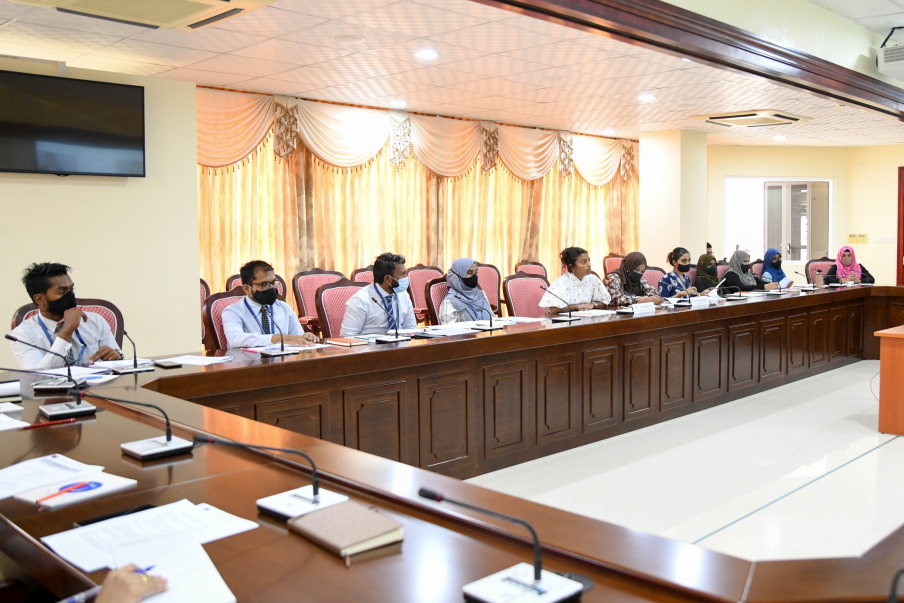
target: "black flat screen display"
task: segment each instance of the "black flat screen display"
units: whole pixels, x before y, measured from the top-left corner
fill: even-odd
[[[144,87],[0,71],[0,172],[145,177]]]

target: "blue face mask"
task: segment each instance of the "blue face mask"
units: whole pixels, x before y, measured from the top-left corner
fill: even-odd
[[[393,291],[398,294],[400,294],[404,292],[408,289],[410,281],[408,277],[405,277],[401,279],[392,279],[397,280],[398,284],[397,286],[393,287]]]

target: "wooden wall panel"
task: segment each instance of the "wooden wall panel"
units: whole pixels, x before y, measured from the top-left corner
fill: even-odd
[[[537,359],[536,382],[536,409],[537,441],[538,445],[547,442],[574,436],[577,432],[578,403],[577,392],[575,360],[574,353],[554,356]]]
[[[657,339],[648,339],[647,340],[626,344],[623,349],[624,369],[624,388],[622,413],[623,421],[628,421],[654,414],[658,406],[659,385],[658,362],[659,355]]]
[[[690,403],[691,391],[691,355],[690,351],[691,339],[689,334],[680,335],[660,339],[660,411],[685,406]]]
[[[829,352],[829,362],[835,362],[846,357],[848,352],[847,336],[848,334],[848,318],[849,310],[847,306],[836,306],[829,309],[829,344],[828,348]]]
[[[342,392],[345,427],[345,445],[349,447],[390,459],[402,462],[411,462],[407,457],[408,431],[405,427],[404,411],[406,399],[405,382],[395,382],[345,390]]]
[[[809,318],[807,313],[801,313],[788,316],[788,365],[787,372],[789,375],[807,369],[809,365]]]
[[[785,373],[786,351],[786,338],[787,321],[785,317],[762,320],[759,324],[759,382],[765,382],[782,378]]]
[[[724,348],[725,332],[723,328],[698,332],[694,334],[694,373],[692,402],[698,402],[712,398],[726,392],[727,369],[725,359]]]
[[[850,356],[858,356],[862,354],[864,346],[864,303],[851,304],[848,308],[848,347],[847,354]]]
[[[489,459],[525,450],[530,446],[530,404],[528,388],[529,378],[527,361],[522,361],[507,364],[484,367],[483,372],[484,442],[484,458]]]
[[[808,328],[809,332],[809,367],[813,368],[827,363],[829,354],[828,346],[829,342],[829,330],[828,309],[810,311],[808,318],[809,322]]]
[[[478,460],[478,421],[476,373],[469,371],[437,376],[422,377],[418,379],[419,455],[420,467],[445,472],[465,467],[476,467]]]
[[[618,421],[617,403],[618,390],[617,386],[618,346],[609,346],[583,352],[582,368],[583,378],[583,431],[588,432],[616,425]]]
[[[892,328],[892,327],[904,325],[904,301],[892,301],[891,298],[888,302],[887,311],[887,323],[884,328]]]
[[[731,325],[728,330],[729,364],[728,391],[734,391],[757,384],[758,368],[757,323],[751,322],[738,325]]]
[[[276,401],[255,404],[255,420],[298,433],[322,439],[328,439],[329,429],[329,393],[317,394]]]

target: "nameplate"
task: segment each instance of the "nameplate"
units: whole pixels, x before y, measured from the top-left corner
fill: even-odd
[[[648,302],[646,303],[632,304],[631,307],[635,315],[644,314],[650,314],[655,313],[656,308],[654,302]]]
[[[690,297],[690,303],[691,307],[708,307],[710,304],[710,298],[703,296],[699,296],[695,297]]]

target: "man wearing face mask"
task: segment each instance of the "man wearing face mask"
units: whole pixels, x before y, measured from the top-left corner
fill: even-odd
[[[341,337],[360,335],[379,334],[384,335],[398,326],[399,329],[411,329],[417,326],[410,296],[407,292],[409,281],[404,257],[387,252],[380,255],[376,258],[373,265],[374,283],[363,288],[346,302],[346,308],[341,330]],[[375,304],[372,300],[376,300],[382,309]]]
[[[17,338],[67,357],[71,364],[84,366],[98,360],[121,360],[123,356],[107,322],[96,313],[86,313],[77,308],[73,282],[69,275],[70,267],[56,263],[31,264],[24,272],[22,281],[30,298],[38,306],[39,312],[22,323],[11,332]],[[19,367],[28,370],[39,370],[66,366],[64,360],[56,355],[44,352],[21,343],[11,342],[11,347]]]
[[[245,264],[240,271],[242,287],[247,296],[240,301],[232,304],[222,312],[223,326],[228,348],[255,347],[264,346],[280,342],[280,328],[286,345],[309,345],[318,339],[313,334],[304,332],[295,314],[287,303],[279,300],[276,285],[277,281],[273,267],[264,261],[256,260]]]

